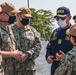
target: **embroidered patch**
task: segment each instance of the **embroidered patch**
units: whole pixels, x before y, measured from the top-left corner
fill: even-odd
[[[69,40],[69,36],[67,35],[66,34],[65,40]]]
[[[59,39],[58,42],[58,44],[61,44],[62,43],[62,39]]]
[[[58,37],[55,37],[51,38],[51,40],[56,40],[57,38]]]
[[[56,37],[57,32],[54,32],[53,35],[53,37]]]

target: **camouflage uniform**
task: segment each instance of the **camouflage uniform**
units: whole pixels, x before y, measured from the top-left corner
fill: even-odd
[[[14,75],[36,75],[36,66],[34,61],[39,55],[41,48],[40,36],[38,32],[32,27],[28,25],[27,26],[26,25],[24,29],[20,29],[18,26],[13,24],[12,26],[11,24],[12,31],[13,31],[16,42],[16,46],[18,50],[22,51],[24,53],[29,55],[27,59],[27,60],[22,63],[18,61],[15,61],[15,72],[16,74]]]
[[[0,52],[0,74],[0,75],[4,75],[4,71],[2,65],[1,64],[2,60],[2,56]],[[0,37],[0,51],[1,51],[2,42]],[[0,33],[1,33],[1,32],[0,31]],[[0,36],[1,38],[1,35]]]
[[[74,48],[66,54],[63,60],[58,68],[56,69],[55,74],[56,75],[76,75],[76,47],[72,47]]]
[[[6,30],[5,26],[0,23],[0,36],[1,46],[1,50],[5,51],[3,50],[8,51],[6,50],[10,51],[14,51],[15,49],[15,45],[13,36],[10,34],[11,32],[10,33]],[[14,66],[13,68],[14,64],[12,63],[14,63],[14,59],[12,58],[5,58],[4,60],[3,58],[2,65],[4,69],[4,75],[14,75],[14,68],[13,70]]]
[[[2,65],[1,66],[2,59],[2,55],[0,53],[0,75],[4,75],[4,71]]]

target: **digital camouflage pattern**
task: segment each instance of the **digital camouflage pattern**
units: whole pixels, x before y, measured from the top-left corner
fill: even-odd
[[[2,55],[0,53],[0,75],[4,75],[4,70],[1,64],[2,60]]]
[[[1,21],[0,23],[0,46],[1,50],[5,51],[3,50],[8,51],[14,51],[15,49],[15,45],[13,36],[10,34],[8,29],[7,27],[7,31],[4,25],[2,25]],[[13,72],[14,74],[13,66],[14,68],[14,64],[12,63],[14,63],[14,59],[12,58],[6,58],[8,59],[3,59],[2,64],[2,65],[4,69],[4,75],[14,75]],[[1,71],[3,71],[2,69]],[[2,73],[2,75],[3,75],[3,74]]]
[[[76,47],[72,47],[74,48],[66,54],[64,58],[60,64],[60,65],[57,69],[56,68],[55,75],[76,75]]]
[[[18,61],[15,60],[15,72],[16,74],[14,75],[36,75],[36,66],[34,60],[38,57],[41,50],[41,46],[40,35],[34,28],[29,25],[25,26],[25,28],[24,29],[20,29],[17,25],[13,24],[12,23],[11,27],[14,34],[14,35],[16,42],[16,49],[17,49],[25,53],[25,54],[29,54],[29,56],[26,61],[22,63]]]
[[[4,70],[1,64],[2,60],[2,55],[0,53],[0,75],[4,75]]]
[[[0,75],[4,75],[4,70],[1,64],[0,65]]]

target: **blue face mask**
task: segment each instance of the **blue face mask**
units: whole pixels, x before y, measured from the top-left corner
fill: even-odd
[[[6,13],[9,17],[8,23],[11,24],[15,22],[16,16],[11,16]]]
[[[26,26],[25,25],[29,24],[29,19],[22,19],[22,21],[19,21],[23,24],[22,25]]]

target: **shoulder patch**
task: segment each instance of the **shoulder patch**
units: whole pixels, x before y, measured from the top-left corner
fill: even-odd
[[[53,35],[53,37],[56,37],[57,32],[54,32]]]

